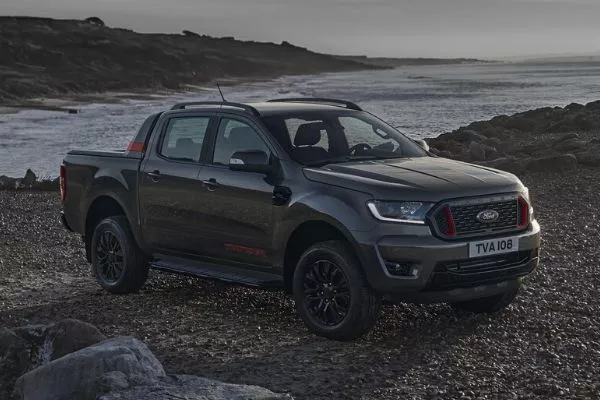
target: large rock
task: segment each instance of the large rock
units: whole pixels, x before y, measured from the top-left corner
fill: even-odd
[[[8,394],[12,392],[15,382],[19,376],[66,354],[83,348],[106,339],[94,326],[78,320],[63,320],[54,324],[48,325],[33,325],[16,328],[12,330],[6,329],[0,330],[0,399],[8,398]]]
[[[16,398],[27,400],[51,400],[94,399],[105,390],[117,387],[122,388],[125,381],[129,385],[145,385],[155,383],[158,378],[166,376],[162,366],[146,345],[136,339],[129,337],[117,337],[66,355],[39,367],[21,376],[16,382],[14,394]],[[123,374],[106,375],[112,372],[119,372]]]
[[[287,395],[277,394],[267,389],[257,386],[229,384],[204,378],[192,376],[179,375],[158,379],[153,385],[139,386],[134,387],[121,391],[115,392],[99,397],[98,400],[154,400],[175,399],[198,400],[271,400],[292,399]]]
[[[35,174],[31,169],[27,169],[26,173],[24,177],[21,182],[27,188],[31,188],[37,180],[37,176]]]
[[[578,159],[573,154],[563,154],[561,155],[556,155],[538,158],[529,161],[525,167],[526,170],[532,172],[559,172],[577,169]]]
[[[27,341],[15,333],[11,330],[2,327],[0,330],[0,399],[8,399],[13,389],[14,384],[18,377],[27,371],[30,366],[30,353]]]
[[[71,319],[67,319],[58,322],[50,326],[47,332],[47,340],[51,346],[50,359],[54,360],[68,354],[105,340],[107,338],[94,326],[82,321]]]
[[[14,190],[17,186],[17,181],[19,181],[15,178],[13,178],[3,175],[1,176],[0,177],[0,190],[8,190],[6,189]]]
[[[568,152],[575,151],[580,149],[584,149],[588,144],[587,142],[579,139],[575,137],[571,137],[564,139],[560,139],[554,142],[552,146],[555,150],[562,152]]]
[[[483,145],[477,142],[471,142],[468,147],[470,159],[474,161],[484,161],[486,158],[486,154],[485,149]]]

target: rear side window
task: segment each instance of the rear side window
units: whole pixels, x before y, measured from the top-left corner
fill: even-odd
[[[171,119],[168,124],[166,132],[160,148],[160,154],[165,157],[170,159],[182,161],[195,161],[199,160],[204,141],[210,121],[210,117],[181,117]]]

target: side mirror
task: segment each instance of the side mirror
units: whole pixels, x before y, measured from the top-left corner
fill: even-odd
[[[271,170],[271,166],[269,156],[264,151],[258,150],[251,150],[247,151],[239,151],[234,153],[229,160],[229,168],[234,171],[240,171],[262,173],[269,173]]]
[[[426,151],[429,151],[430,149],[429,145],[428,144],[425,140],[421,139],[414,139],[415,144],[416,143],[422,148]]]

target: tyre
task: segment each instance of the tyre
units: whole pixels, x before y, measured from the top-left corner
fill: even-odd
[[[111,216],[101,221],[95,228],[92,235],[91,248],[92,274],[103,288],[112,293],[123,294],[136,292],[141,288],[147,279],[149,267],[148,260],[139,248],[132,234],[126,216]]]
[[[295,269],[293,280],[293,294],[297,311],[309,330],[318,335],[332,339],[343,341],[356,339],[369,331],[376,322],[381,306],[381,298],[369,285],[358,260],[347,244],[341,241],[328,241],[314,245],[304,252]]]
[[[462,302],[452,303],[451,305],[456,309],[476,313],[492,313],[500,311],[505,308],[515,299],[518,294],[520,286],[520,280],[514,287],[501,294],[488,297],[480,298]]]

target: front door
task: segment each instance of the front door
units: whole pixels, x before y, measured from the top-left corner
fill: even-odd
[[[198,212],[198,206],[205,191],[198,178],[201,168],[199,162],[203,149],[207,145],[205,139],[215,119],[209,115],[174,115],[161,123],[159,127],[160,136],[151,143],[148,156],[141,169],[139,189],[140,214],[144,239],[155,251],[194,253],[199,250],[197,240],[201,216]]]
[[[205,194],[202,196],[204,219],[206,225],[205,242],[210,244],[207,249],[208,254],[217,258],[256,264],[270,264],[272,255],[273,211],[272,198],[274,186],[269,181],[265,174],[248,172],[233,171],[228,168],[230,157],[235,151],[261,150],[270,155],[271,151],[259,133],[258,129],[248,120],[222,117],[220,121],[214,143],[214,151],[208,155],[209,163],[204,166],[200,172],[200,179],[204,185]]]

